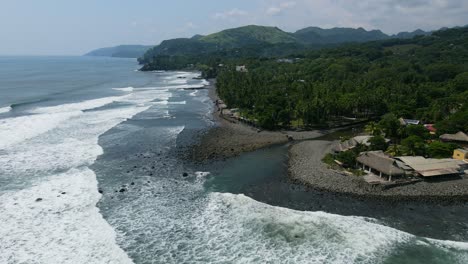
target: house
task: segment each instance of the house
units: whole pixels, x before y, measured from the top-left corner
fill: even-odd
[[[427,159],[423,157],[419,156],[403,156],[394,158],[412,169],[414,174],[427,179],[436,177],[447,176],[458,176],[464,173],[465,167],[466,167],[465,162],[459,160],[449,159]]]
[[[455,151],[454,149],[453,159],[464,161],[468,162],[468,149],[456,149]]]
[[[236,71],[239,72],[248,72],[248,70],[246,66],[244,65],[240,65],[242,66],[236,66]]]
[[[451,142],[457,143],[463,145],[468,145],[468,135],[464,134],[466,133],[459,131],[461,132],[459,132],[455,134],[445,134],[440,136],[440,138],[442,141]]]
[[[368,152],[364,152],[359,155],[356,160],[358,164],[363,170],[377,175],[381,177],[387,177],[390,182],[394,177],[404,176],[406,173],[405,171],[396,160],[388,156],[382,151],[370,151]]]
[[[429,131],[431,135],[435,135],[437,131],[437,130],[434,126],[434,124],[425,124],[424,127]]]
[[[421,124],[421,121],[419,120],[408,119],[400,118],[399,120],[401,125],[403,126],[412,125],[417,125]]]
[[[345,141],[338,143],[333,149],[334,153],[338,153],[350,150],[356,147],[360,144],[362,145],[369,146],[371,145],[370,140],[373,136],[369,135],[360,135],[362,136],[357,136]],[[391,140],[387,139],[386,139],[387,144]]]

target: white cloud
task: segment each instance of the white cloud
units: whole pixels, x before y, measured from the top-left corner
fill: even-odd
[[[228,19],[232,18],[245,16],[248,15],[248,12],[241,10],[237,8],[235,8],[228,11],[223,12],[219,12],[213,15],[214,18],[217,19]]]
[[[296,6],[296,2],[290,1],[286,2],[279,3],[278,5],[277,5],[269,7],[266,11],[266,14],[270,16],[278,15],[279,14],[283,12],[284,10],[292,8]]]

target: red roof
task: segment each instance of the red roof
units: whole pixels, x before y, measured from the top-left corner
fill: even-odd
[[[425,125],[424,125],[426,129],[430,131],[431,132],[436,132],[437,130],[434,126],[434,124],[427,124]]]

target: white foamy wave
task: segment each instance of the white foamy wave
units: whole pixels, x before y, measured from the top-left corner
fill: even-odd
[[[133,92],[134,88],[132,87],[129,87],[125,88],[113,88],[113,90],[115,90],[125,92]]]
[[[196,96],[198,92],[198,90],[196,90],[192,92],[191,91],[190,96]]]
[[[45,107],[40,107],[32,110],[31,113],[51,113],[64,112],[81,111],[88,110],[101,107],[110,104],[114,102],[123,100],[130,95],[125,95],[123,96],[117,96],[107,97],[89,100],[75,103],[65,104],[55,106]]]
[[[176,80],[171,80],[167,82],[170,84],[184,84],[188,83],[188,80],[186,79],[174,79]]]
[[[0,114],[5,113],[6,113],[12,110],[11,106],[6,106],[8,107],[4,107],[0,108]]]
[[[199,88],[203,88],[203,85],[198,85],[190,84],[192,85],[187,84],[185,85],[179,85],[167,86],[153,87],[149,87],[135,88],[135,90],[158,90],[165,89],[169,90],[174,89],[190,89]]]
[[[185,105],[186,103],[186,101],[178,101],[180,102],[174,101],[176,102],[168,102],[168,104],[177,105]]]
[[[198,242],[201,246],[193,248],[200,258],[206,258],[216,262],[257,263],[282,263],[287,259],[289,263],[381,263],[398,249],[415,245],[417,241],[427,241],[423,238],[419,238],[407,233],[379,224],[375,220],[359,217],[334,215],[322,212],[305,212],[267,205],[256,201],[243,195],[213,193],[208,196],[206,210],[190,224],[199,228],[198,234],[204,234]],[[466,251],[459,256],[459,248],[466,248],[467,243],[437,241],[447,248],[440,247],[444,252],[456,255],[458,259],[463,259],[468,255]],[[435,248],[435,244],[431,241],[428,247]],[[189,253],[181,258],[188,261]],[[457,246],[455,250],[451,247]]]
[[[15,192],[7,192],[0,196],[0,221],[2,225],[0,232],[0,263],[94,263],[98,264],[105,263],[133,263],[126,253],[116,245],[116,235],[113,229],[102,217],[96,205],[101,196],[97,191],[97,183],[95,174],[90,169],[73,169],[66,173],[54,176],[30,188]],[[36,201],[39,197],[42,201]]]
[[[202,85],[205,86],[209,85],[210,83],[206,80],[202,80]]]
[[[8,155],[0,155],[0,174],[7,175],[19,175],[23,176],[31,175],[58,170],[65,170],[69,168],[83,166],[88,166],[94,163],[95,159],[102,154],[102,150],[98,143],[98,137],[113,127],[138,113],[148,109],[148,107],[127,107],[123,108],[111,109],[95,112],[82,113],[69,120],[62,122],[49,132],[38,135],[33,139],[27,140],[8,149]]]
[[[62,122],[76,116],[80,115],[82,112],[68,112],[66,113],[57,113],[36,115],[24,116],[13,118],[4,119],[0,120],[0,149],[16,144],[44,133],[58,126]]]

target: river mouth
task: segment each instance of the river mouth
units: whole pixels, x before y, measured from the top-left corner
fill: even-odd
[[[184,154],[195,143],[200,133],[214,125],[209,116],[212,107],[206,90],[199,90],[194,97],[193,91],[180,89],[171,91],[172,95],[165,106],[164,115],[160,115],[162,109],[157,106],[139,114],[109,131],[100,137],[99,142],[104,151],[92,167],[96,174],[103,197],[97,205],[105,219],[116,230],[118,243],[135,263],[234,262],[242,259],[248,262],[279,261],[283,256],[293,259],[292,263],[307,262],[307,259],[324,260],[328,259],[330,263],[375,263],[377,259],[384,259],[393,264],[396,252],[404,252],[407,261],[415,251],[426,251],[445,260],[464,258],[464,254],[459,245],[441,249],[426,238],[456,241],[468,241],[466,219],[468,210],[465,205],[455,205],[445,206],[415,202],[391,203],[382,201],[362,200],[334,194],[312,190],[289,181],[287,175],[288,145],[279,145],[244,154],[237,157],[200,164],[184,158]],[[386,239],[376,240],[375,234],[382,234]],[[426,263],[442,263],[436,261]]]

